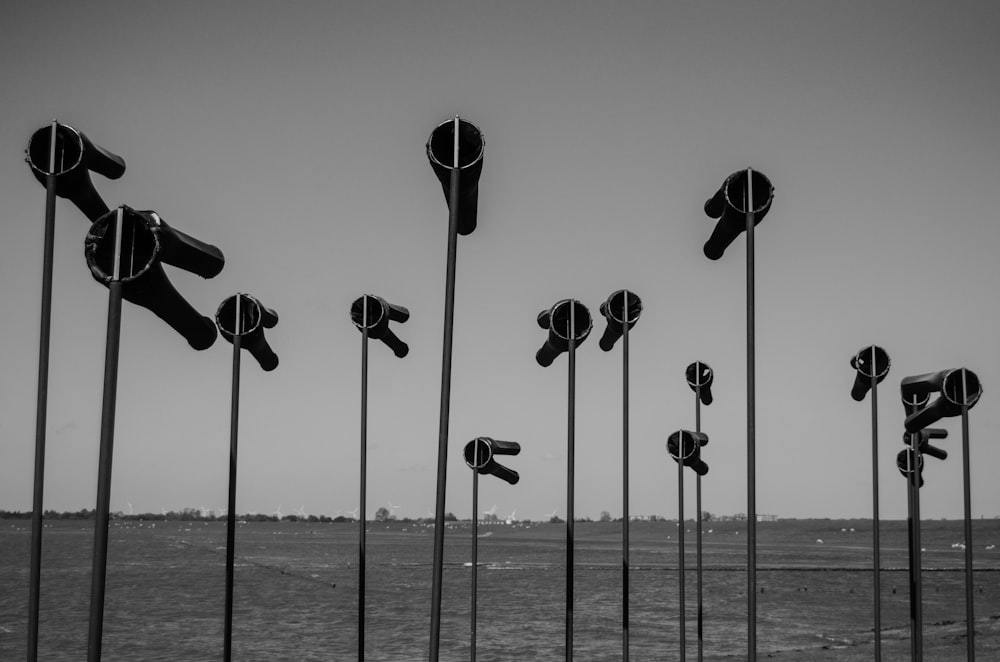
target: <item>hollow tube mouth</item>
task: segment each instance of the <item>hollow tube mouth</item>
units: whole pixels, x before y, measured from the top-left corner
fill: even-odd
[[[604,310],[608,318],[614,322],[620,324],[634,324],[639,318],[643,309],[641,299],[633,292],[623,289],[612,293],[605,303]],[[625,305],[626,295],[628,303],[627,310]]]
[[[745,203],[747,184],[746,169],[732,174],[725,182],[723,187],[727,204],[738,212],[746,214]],[[773,199],[774,187],[768,178],[759,171],[752,170],[753,198],[751,212],[757,214],[764,212],[768,209]]]
[[[388,313],[388,310],[382,299],[374,295],[366,294],[353,301],[351,308],[351,320],[360,331],[366,328],[370,331],[382,323]],[[367,324],[365,324],[365,307],[367,301]]]
[[[888,374],[891,363],[890,359],[886,351],[882,348],[876,345],[872,345],[859,351],[852,360],[852,366],[864,377],[870,378],[874,377],[878,380],[882,379]]]
[[[709,386],[713,383],[714,375],[712,368],[708,364],[697,361],[688,366],[686,370],[685,375],[688,384],[692,389]]]
[[[232,336],[247,336],[260,328],[262,317],[261,305],[257,299],[247,294],[239,294],[229,297],[221,303],[216,313],[216,323],[223,332]],[[234,327],[237,297],[240,299],[240,329],[239,333]]]
[[[941,391],[943,397],[949,402],[960,407],[964,405],[970,408],[977,403],[982,393],[982,387],[978,377],[975,373],[964,368],[960,368],[948,372],[943,379]]]
[[[700,446],[690,433],[684,430],[680,430],[670,435],[667,441],[667,449],[672,458],[682,463],[694,457]]]
[[[559,338],[566,341],[580,342],[588,336],[592,327],[592,318],[587,308],[577,300],[566,299],[558,302],[552,307],[549,323],[549,329]],[[571,330],[571,321],[573,326]]]
[[[449,119],[437,126],[432,132],[427,143],[427,154],[432,163],[446,169],[452,169],[454,165],[454,119]],[[482,160],[484,152],[484,140],[481,130],[471,123],[459,118],[459,170],[465,169],[470,167]]]
[[[98,280],[108,283],[114,280],[115,244],[117,209],[123,210],[120,272],[117,281],[124,283],[134,281],[150,270],[158,261],[162,249],[159,226],[149,213],[138,211],[123,205],[106,214],[93,223],[87,235],[85,243],[85,257],[88,265]]]
[[[51,124],[41,128],[32,134],[26,152],[26,160],[31,168],[42,176],[53,174],[57,176],[70,172],[81,165],[84,153],[84,143],[81,135],[75,128],[57,122],[56,137],[56,151],[57,157],[61,162],[59,169],[53,173],[48,170],[51,147]]]
[[[493,449],[489,439],[484,437],[478,437],[467,443],[464,449],[464,458],[467,465],[474,470],[480,470],[486,467],[493,459]],[[478,448],[478,465],[476,461],[477,446]]]

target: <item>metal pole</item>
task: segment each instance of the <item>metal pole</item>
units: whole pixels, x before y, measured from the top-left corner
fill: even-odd
[[[101,656],[108,548],[108,532],[110,513],[111,480],[120,338],[122,299],[122,284],[120,280],[120,264],[122,225],[122,210],[119,206],[117,214],[113,279],[109,284],[109,299],[100,446],[94,543],[87,662],[100,662]]]
[[[368,357],[368,294],[363,296],[362,351],[361,392],[360,471],[359,481],[360,503],[359,514],[359,568],[358,591],[358,661],[363,662],[365,646],[366,565],[366,511],[367,441]]]
[[[573,662],[573,614],[574,592],[574,526],[575,512],[574,503],[575,481],[575,385],[576,361],[575,318],[575,302],[570,300],[570,336],[568,344],[568,387],[567,462],[567,509],[566,532],[566,577],[565,658],[566,662]]]
[[[443,568],[445,504],[452,362],[456,261],[460,174],[459,165],[459,118],[456,114],[454,122],[454,145],[453,168],[450,173],[448,242],[446,276],[441,392],[440,405],[435,520],[432,578],[432,607],[429,662],[438,662],[440,635]]]
[[[966,369],[962,368],[962,393],[963,401],[961,410],[962,426],[963,470],[964,498],[965,566],[967,628],[967,660],[971,662],[975,660],[974,626],[973,575],[973,552],[971,514],[971,483],[969,437],[968,404],[968,393],[966,375]]]
[[[910,597],[911,643],[912,662],[922,662],[922,571],[920,527],[919,470],[921,465],[919,451],[919,433],[913,433],[910,437],[908,486],[910,500]]]
[[[472,489],[473,493],[472,508],[472,576],[471,623],[470,662],[476,662],[477,601],[478,563],[478,491],[479,442],[477,438],[474,442],[474,461]]]
[[[698,662],[702,662],[703,652],[703,590],[702,586],[703,574],[702,545],[702,514],[701,491],[701,476],[696,473],[696,499],[697,521],[696,530],[697,540],[696,544],[697,586],[697,627],[698,649],[697,657]],[[701,433],[701,386],[699,378],[695,391],[695,426],[696,432]],[[699,361],[696,366],[697,374],[701,375]]]
[[[684,556],[685,550],[684,511],[684,465],[682,459],[684,455],[684,434],[679,434],[678,461],[678,509],[679,515],[678,519],[679,541],[678,579],[679,583],[678,593],[679,601],[679,641],[680,661],[684,662],[686,653],[685,584],[685,560]]]
[[[623,500],[622,584],[623,582],[622,597],[623,661],[628,662],[629,658],[629,593],[630,589],[629,580],[630,527],[629,510],[629,321],[629,313],[628,290],[624,294],[624,323],[622,336],[623,346]]]
[[[43,263],[38,377],[37,382],[34,475],[29,595],[29,619],[27,653],[28,662],[36,662],[39,625],[41,558],[43,521],[43,506],[49,360],[53,272],[54,234],[56,195],[56,164],[57,120],[53,120],[51,128],[49,163],[49,168],[46,178],[46,197],[43,254]]]
[[[748,511],[747,516],[748,538],[747,548],[748,580],[748,662],[756,662],[756,516],[755,493],[755,329],[754,306],[754,220],[752,186],[752,169],[748,166],[746,192],[747,274],[747,493]]]
[[[231,398],[230,443],[227,513],[226,582],[224,637],[224,662],[230,662],[232,658],[232,647],[235,547],[237,465],[239,407],[241,345],[242,320],[241,309],[241,294],[237,293],[236,298],[234,332],[232,341],[233,349]]]
[[[880,557],[880,526],[879,503],[878,448],[877,386],[875,346],[871,347],[871,387],[872,419],[872,472],[873,494],[873,591],[874,633],[874,655],[875,662],[881,662],[881,600],[880,577],[881,568]]]

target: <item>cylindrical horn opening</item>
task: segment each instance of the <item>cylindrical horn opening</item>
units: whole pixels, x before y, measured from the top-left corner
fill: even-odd
[[[444,168],[450,169],[454,167],[454,120],[450,119],[442,123],[432,131],[427,144],[427,153],[432,162]],[[480,129],[468,121],[459,119],[459,156],[458,161],[460,169],[468,168],[482,159],[484,151],[484,140]]]
[[[711,367],[705,363],[696,361],[688,366],[685,373],[687,382],[692,389],[710,386],[714,378],[714,374]]]
[[[902,402],[904,406],[904,410],[907,415],[908,416],[914,413],[928,404],[930,400],[930,393],[913,393],[915,394],[905,395],[902,398]]]
[[[592,327],[592,318],[587,308],[579,301],[567,299],[559,302],[552,308],[549,323],[550,330],[559,338],[568,341],[580,342],[588,336]]]
[[[493,458],[493,452],[492,445],[488,439],[483,437],[479,437],[467,443],[464,449],[464,458],[466,463],[471,469],[480,470],[487,466]]]
[[[359,330],[366,328],[370,330],[381,324],[388,313],[387,308],[379,297],[366,294],[353,301],[351,308],[351,317],[352,321]],[[367,313],[365,308],[367,305]]]
[[[741,213],[746,213],[747,181],[747,171],[743,170],[735,173],[728,178],[723,186],[727,203],[737,211]],[[752,170],[752,192],[753,198],[750,211],[756,214],[764,212],[770,205],[773,198],[774,189],[769,179],[759,171]]]
[[[667,443],[667,449],[672,458],[683,463],[689,460],[698,452],[700,445],[688,431],[683,430],[672,433],[668,438]]]
[[[873,377],[880,381],[886,376],[889,370],[891,361],[886,351],[882,348],[876,345],[872,345],[859,351],[851,362],[851,364],[862,376],[870,379]]]
[[[627,290],[620,290],[613,293],[607,300],[603,309],[610,320],[619,324],[634,324],[638,319],[642,311],[642,303],[640,298],[634,293]]]
[[[79,132],[69,126],[62,124],[57,124],[56,133],[56,158],[57,168],[54,172],[50,172],[51,137],[51,125],[40,128],[31,136],[26,153],[26,159],[30,167],[42,176],[52,174],[61,175],[78,167],[82,163],[84,148],[83,140]]]
[[[106,283],[115,280],[115,270],[116,258],[119,258],[118,281],[127,283],[141,276],[153,266],[158,259],[161,249],[158,227],[147,215],[122,205],[122,224],[120,245],[116,240],[117,218],[118,209],[113,210],[98,219],[91,227],[86,238],[85,249],[85,257],[88,265],[98,280]],[[120,257],[116,255],[116,243],[120,246]]]
[[[216,323],[222,331],[232,336],[245,336],[255,331],[260,327],[262,319],[262,313],[260,304],[254,297],[244,294],[230,296],[220,304],[216,314]],[[237,297],[239,297],[239,309],[240,315],[239,330],[236,329],[236,313]]]
[[[949,402],[960,407],[964,404],[970,408],[977,403],[982,393],[982,387],[977,375],[971,371],[964,368],[960,368],[949,372],[944,378],[941,391],[943,397]]]

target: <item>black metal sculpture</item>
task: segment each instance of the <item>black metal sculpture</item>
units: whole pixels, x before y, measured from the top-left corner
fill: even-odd
[[[622,385],[623,397],[622,461],[623,479],[622,552],[622,632],[623,662],[629,661],[629,619],[630,539],[629,484],[629,334],[642,313],[642,300],[634,293],[624,289],[613,293],[598,308],[607,321],[607,326],[599,342],[600,349],[607,352],[613,348],[619,338],[622,339],[623,351],[622,355],[623,375]]]
[[[241,350],[247,349],[264,371],[272,371],[278,366],[278,358],[264,336],[264,328],[274,328],[278,321],[278,313],[266,307],[257,299],[247,294],[239,293],[223,301],[217,311],[215,320],[221,335],[233,345],[230,448],[229,461],[227,514],[226,581],[224,627],[224,661],[229,662],[232,658],[233,604],[235,548],[238,436]]]
[[[770,210],[775,190],[766,176],[748,167],[729,176],[720,188],[705,204],[705,213],[718,221],[711,236],[704,246],[704,253],[709,259],[718,260],[740,232],[746,231],[747,239],[746,267],[747,305],[747,539],[747,571],[748,662],[756,662],[756,522],[755,403],[754,228]]]
[[[551,308],[541,311],[537,317],[538,326],[548,331],[548,336],[546,341],[536,353],[536,362],[543,367],[547,367],[551,365],[557,356],[581,344],[588,336],[592,327],[592,320],[589,312],[585,306],[578,301],[566,299],[558,302]]]
[[[407,308],[389,303],[383,298],[367,294],[354,301],[351,307],[351,318],[356,327],[364,333],[368,339],[380,340],[388,346],[399,359],[405,357],[409,351],[408,345],[397,337],[389,327],[389,321],[403,323],[409,319],[410,314]]]
[[[696,472],[696,573],[697,607],[697,635],[698,639],[697,654],[698,662],[703,659],[704,647],[704,613],[703,590],[703,566],[702,487],[701,483],[702,475]],[[698,361],[688,365],[685,371],[685,377],[689,386],[695,394],[695,433],[701,433],[701,405],[709,406],[713,401],[711,386],[714,380],[714,372],[708,364]]]
[[[449,211],[442,366],[441,396],[440,400],[434,540],[432,570],[431,628],[429,662],[438,662],[440,643],[441,606],[443,571],[444,531],[452,361],[457,240],[459,234],[468,235],[476,228],[478,217],[478,182],[484,157],[484,139],[480,129],[456,116],[453,120],[440,124],[431,134],[426,146],[427,156],[444,190]]]

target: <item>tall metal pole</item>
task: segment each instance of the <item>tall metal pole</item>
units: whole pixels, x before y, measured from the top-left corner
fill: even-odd
[[[910,609],[911,631],[911,662],[922,662],[922,567],[920,521],[920,503],[919,490],[921,459],[919,449],[919,433],[910,434],[910,447],[907,455],[909,466],[908,476],[910,548]]]
[[[703,654],[703,589],[702,524],[701,477],[696,471],[696,564],[697,586],[697,629],[698,647],[697,658],[698,662],[702,662]],[[696,433],[701,433],[701,384],[699,379],[695,388],[695,429]],[[696,365],[697,374],[700,375],[700,365]]]
[[[971,662],[975,661],[975,641],[973,587],[973,568],[971,510],[971,483],[969,437],[967,371],[963,367],[962,372],[962,396],[963,400],[961,409],[963,462],[964,508],[965,570],[967,626],[967,660]]]
[[[756,515],[755,492],[755,331],[754,302],[754,210],[752,182],[752,169],[748,166],[747,171],[746,205],[747,261],[747,456],[747,493],[748,511],[747,515],[748,537],[747,549],[748,579],[748,662],[756,662]]]
[[[120,339],[122,302],[121,257],[123,211],[120,206],[117,211],[113,280],[109,284],[109,300],[101,428],[94,546],[93,553],[91,599],[90,607],[87,662],[100,662],[102,644],[110,511],[111,480]]]
[[[872,473],[873,495],[873,577],[874,647],[874,662],[881,662],[881,600],[880,577],[881,568],[880,557],[880,530],[878,456],[877,376],[875,346],[871,346],[871,375],[870,382],[872,417]]]
[[[629,325],[630,327],[628,293],[626,289],[624,293],[623,316],[624,320],[622,336],[623,344],[623,506],[622,577],[622,601],[623,661],[628,662],[629,658],[629,626],[630,570],[629,565],[630,543],[629,482]]]
[[[460,174],[459,163],[459,118],[456,114],[454,121],[453,169],[450,174],[448,244],[447,256],[441,391],[440,405],[435,520],[432,578],[432,607],[429,662],[438,662],[440,639],[442,585],[443,575],[444,527],[451,382],[457,240]]]
[[[230,662],[232,658],[235,546],[237,469],[240,374],[242,323],[241,304],[242,294],[236,293],[234,331],[232,341],[233,348],[231,402],[229,470],[227,512],[226,583],[224,635],[224,662]]]
[[[683,480],[684,470],[683,458],[684,454],[684,437],[682,433],[679,437],[678,462],[678,529],[679,533],[678,554],[678,587],[679,609],[679,641],[680,661],[684,662],[686,654],[686,626],[685,609],[686,605],[685,594],[685,539],[684,516],[684,484]]]
[[[362,328],[361,407],[359,500],[359,568],[358,591],[358,661],[363,662],[365,646],[366,564],[366,527],[367,425],[368,371],[368,294],[363,296],[362,315]]]
[[[575,302],[570,301],[570,329],[568,345],[568,398],[567,473],[567,509],[566,532],[566,579],[565,658],[566,662],[573,662],[573,627],[574,579],[574,545],[575,509],[574,505],[575,483],[575,394],[576,358]]]
[[[46,177],[46,198],[44,230],[42,288],[39,345],[39,359],[36,402],[36,423],[32,523],[29,595],[29,619],[27,653],[28,662],[36,662],[39,630],[41,557],[42,546],[44,479],[49,361],[53,272],[54,236],[56,193],[56,147],[58,122],[54,119],[51,126],[49,168]]]
[[[471,630],[470,653],[470,662],[476,662],[476,653],[477,643],[476,639],[477,627],[478,556],[478,495],[479,439],[474,442],[474,461],[472,491],[473,495],[472,504],[472,580],[471,589],[472,593],[471,604]]]

